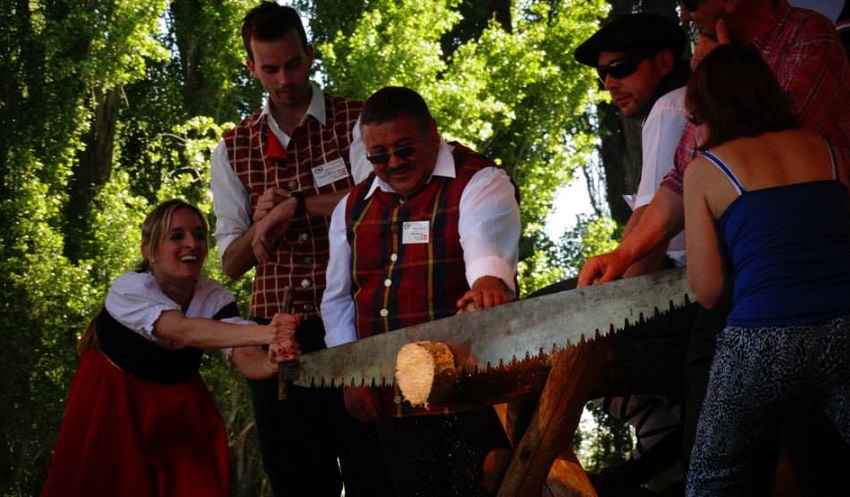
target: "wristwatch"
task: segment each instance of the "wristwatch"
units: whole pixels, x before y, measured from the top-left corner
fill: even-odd
[[[294,216],[299,217],[303,216],[306,212],[306,207],[305,198],[302,192],[296,191],[291,191],[290,194],[291,197],[296,199],[297,204]]]

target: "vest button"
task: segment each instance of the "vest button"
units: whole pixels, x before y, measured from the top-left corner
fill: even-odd
[[[388,278],[384,281],[385,288],[386,287],[390,287],[392,284],[392,280]]]
[[[294,181],[289,181],[287,184],[287,188],[290,190],[295,190],[297,186],[297,183]]]
[[[309,235],[306,233],[300,233],[299,237],[300,241],[304,242],[308,240],[309,239]]]
[[[390,260],[393,262],[397,261],[398,257],[399,256],[395,253],[394,253],[390,255]]]
[[[381,309],[379,313],[381,317],[386,317],[389,315],[389,311],[386,309]]]
[[[304,278],[306,279],[302,279],[301,284],[302,288],[309,288],[311,285],[311,281],[312,280]]]
[[[313,258],[308,256],[303,259],[303,263],[306,265],[312,265],[313,263]]]
[[[309,303],[308,303],[304,305],[304,309],[306,312],[310,312],[314,310],[314,308],[313,304]]]

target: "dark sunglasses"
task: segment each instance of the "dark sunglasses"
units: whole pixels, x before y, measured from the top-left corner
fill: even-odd
[[[598,66],[596,70],[599,78],[602,82],[604,84],[608,76],[610,76],[615,79],[621,79],[629,76],[637,70],[640,64],[646,57],[644,56],[636,56],[616,61],[606,66]]]
[[[384,153],[371,155],[367,155],[367,159],[370,163],[379,165],[388,164],[391,156],[393,155],[400,159],[406,158],[412,155],[417,151],[413,144],[408,144],[391,151]]]

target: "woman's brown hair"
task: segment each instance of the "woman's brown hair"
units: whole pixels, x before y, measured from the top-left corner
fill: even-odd
[[[732,45],[721,45],[714,49],[696,68],[687,86],[686,99],[691,121],[695,124],[706,124],[709,135],[701,149],[706,150],[736,138],[757,136],[764,133],[799,128],[799,123],[789,98],[764,60],[759,54],[749,48]]]

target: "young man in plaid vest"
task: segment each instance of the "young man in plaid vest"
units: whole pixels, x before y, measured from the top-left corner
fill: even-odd
[[[284,310],[302,315],[296,336],[303,353],[324,348],[324,329],[319,314],[329,252],[327,234],[331,209],[353,184],[370,171],[356,124],[363,103],[326,94],[309,79],[313,61],[313,48],[307,41],[300,15],[293,9],[265,1],[245,16],[241,33],[247,53],[247,67],[268,93],[266,105],[225,134],[212,159],[212,187],[216,220],[216,236],[225,273],[237,279],[254,267],[250,316],[259,323]],[[375,438],[345,412],[340,391],[290,387],[287,401],[279,401],[277,378],[253,378],[248,374],[263,464],[275,495],[339,497],[344,479],[346,495],[381,495],[382,469],[374,467],[375,457],[368,455]],[[252,347],[234,350],[233,362],[244,364],[265,353]],[[338,447],[358,449],[356,453]]]

